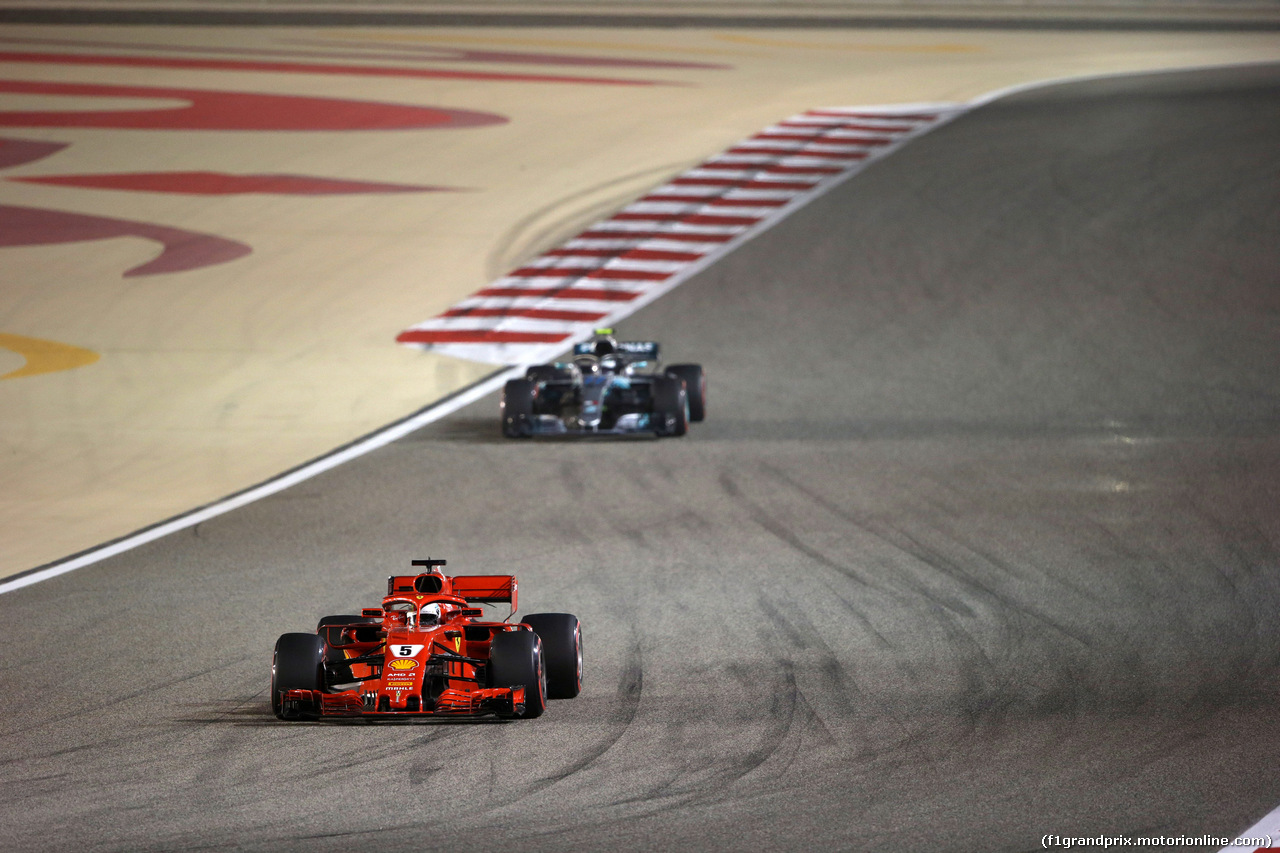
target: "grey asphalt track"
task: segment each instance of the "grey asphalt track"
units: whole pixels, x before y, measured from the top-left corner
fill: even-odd
[[[985,850],[1038,850],[1042,835],[1233,835],[1280,804],[1280,369],[1280,66],[1111,79],[1032,90],[982,107],[877,164],[626,322],[624,336],[659,338],[671,361],[702,360],[711,380],[708,420],[683,440],[500,441],[493,398],[355,462],[266,500],[111,560],[2,596],[0,848],[7,850]],[[279,724],[267,709],[268,664],[276,635],[377,600],[387,575],[426,555],[449,558],[451,571],[517,572],[525,611],[571,610],[584,620],[587,687],[537,721],[456,725]]]

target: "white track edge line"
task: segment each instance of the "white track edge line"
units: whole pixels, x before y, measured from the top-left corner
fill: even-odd
[[[758,235],[859,174],[872,164],[883,159],[911,141],[948,123],[973,108],[971,104],[962,102],[915,102],[910,104],[882,106],[890,119],[894,111],[929,110],[936,113],[936,118],[898,136],[896,140],[877,151],[869,158],[826,178],[784,205],[770,209],[768,213],[724,243],[686,266],[670,277],[640,291],[638,297],[605,317],[599,324],[613,325],[645,307],[731,252],[735,251]],[[560,345],[548,344],[545,349],[537,348],[543,353],[563,353],[584,336],[578,334],[567,339]],[[531,354],[536,350],[530,344],[529,348],[524,353]]]
[[[424,426],[444,417],[498,389],[504,382],[522,369],[511,367],[490,376],[404,419],[319,458],[232,496],[170,519],[115,541],[0,584],[0,594],[23,588],[115,556],[277,493],[390,443]]]
[[[1277,807],[1247,830],[1236,835],[1234,840],[1261,839],[1265,841],[1267,846],[1257,845],[1240,846],[1234,845],[1223,848],[1219,853],[1251,853],[1259,849],[1270,849],[1271,845],[1280,840],[1280,807]]]
[[[638,298],[626,304],[626,314],[612,316],[611,322],[625,319],[702,271],[725,256],[741,247],[757,236],[854,177],[872,164],[886,157],[911,141],[948,123],[973,108],[968,103],[938,102],[929,104],[913,103],[902,108],[938,110],[938,117],[928,124],[903,134],[894,142],[885,146],[872,157],[833,176],[784,205],[773,209],[733,238],[685,267],[669,278],[642,292]],[[571,338],[561,352],[566,351],[575,341]]]

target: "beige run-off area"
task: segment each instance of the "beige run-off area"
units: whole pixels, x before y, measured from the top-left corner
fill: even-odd
[[[103,109],[102,100],[0,90],[0,138],[68,144],[55,154],[0,170],[0,205],[112,217],[215,235],[252,246],[247,257],[190,271],[127,277],[123,273],[157,256],[158,243],[134,237],[0,249],[0,578],[57,560],[253,485],[414,411],[494,370],[395,344],[395,336],[698,161],[780,119],[811,107],[967,100],[1004,87],[1051,78],[1280,59],[1276,32],[1103,32],[892,29],[266,28],[5,25],[1,80],[246,91],[442,107],[498,114],[509,122],[460,129],[331,131],[131,130],[23,125],[14,113]],[[277,59],[284,50],[352,55],[325,62],[640,81],[659,85],[385,77],[202,68],[32,62],[17,52]],[[450,188],[446,191],[309,195],[199,195],[21,182],[15,178],[168,172],[279,174]],[[700,64],[690,67],[531,64],[510,53]],[[428,46],[448,49],[456,59],[366,60],[358,56]]]

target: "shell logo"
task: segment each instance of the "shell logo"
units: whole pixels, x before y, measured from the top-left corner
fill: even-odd
[[[398,659],[390,662],[388,665],[391,669],[399,671],[405,671],[413,669],[417,666],[417,661],[406,659]]]

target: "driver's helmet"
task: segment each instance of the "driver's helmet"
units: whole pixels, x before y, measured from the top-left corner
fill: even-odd
[[[601,366],[600,359],[594,355],[584,354],[575,358],[574,362],[583,377],[592,376],[598,376],[601,372]]]
[[[443,620],[444,612],[442,603],[434,602],[423,605],[419,612],[419,630],[430,630],[440,625]]]
[[[593,342],[592,352],[599,357],[611,355],[617,351],[618,347],[616,339],[610,335],[598,335]]]

